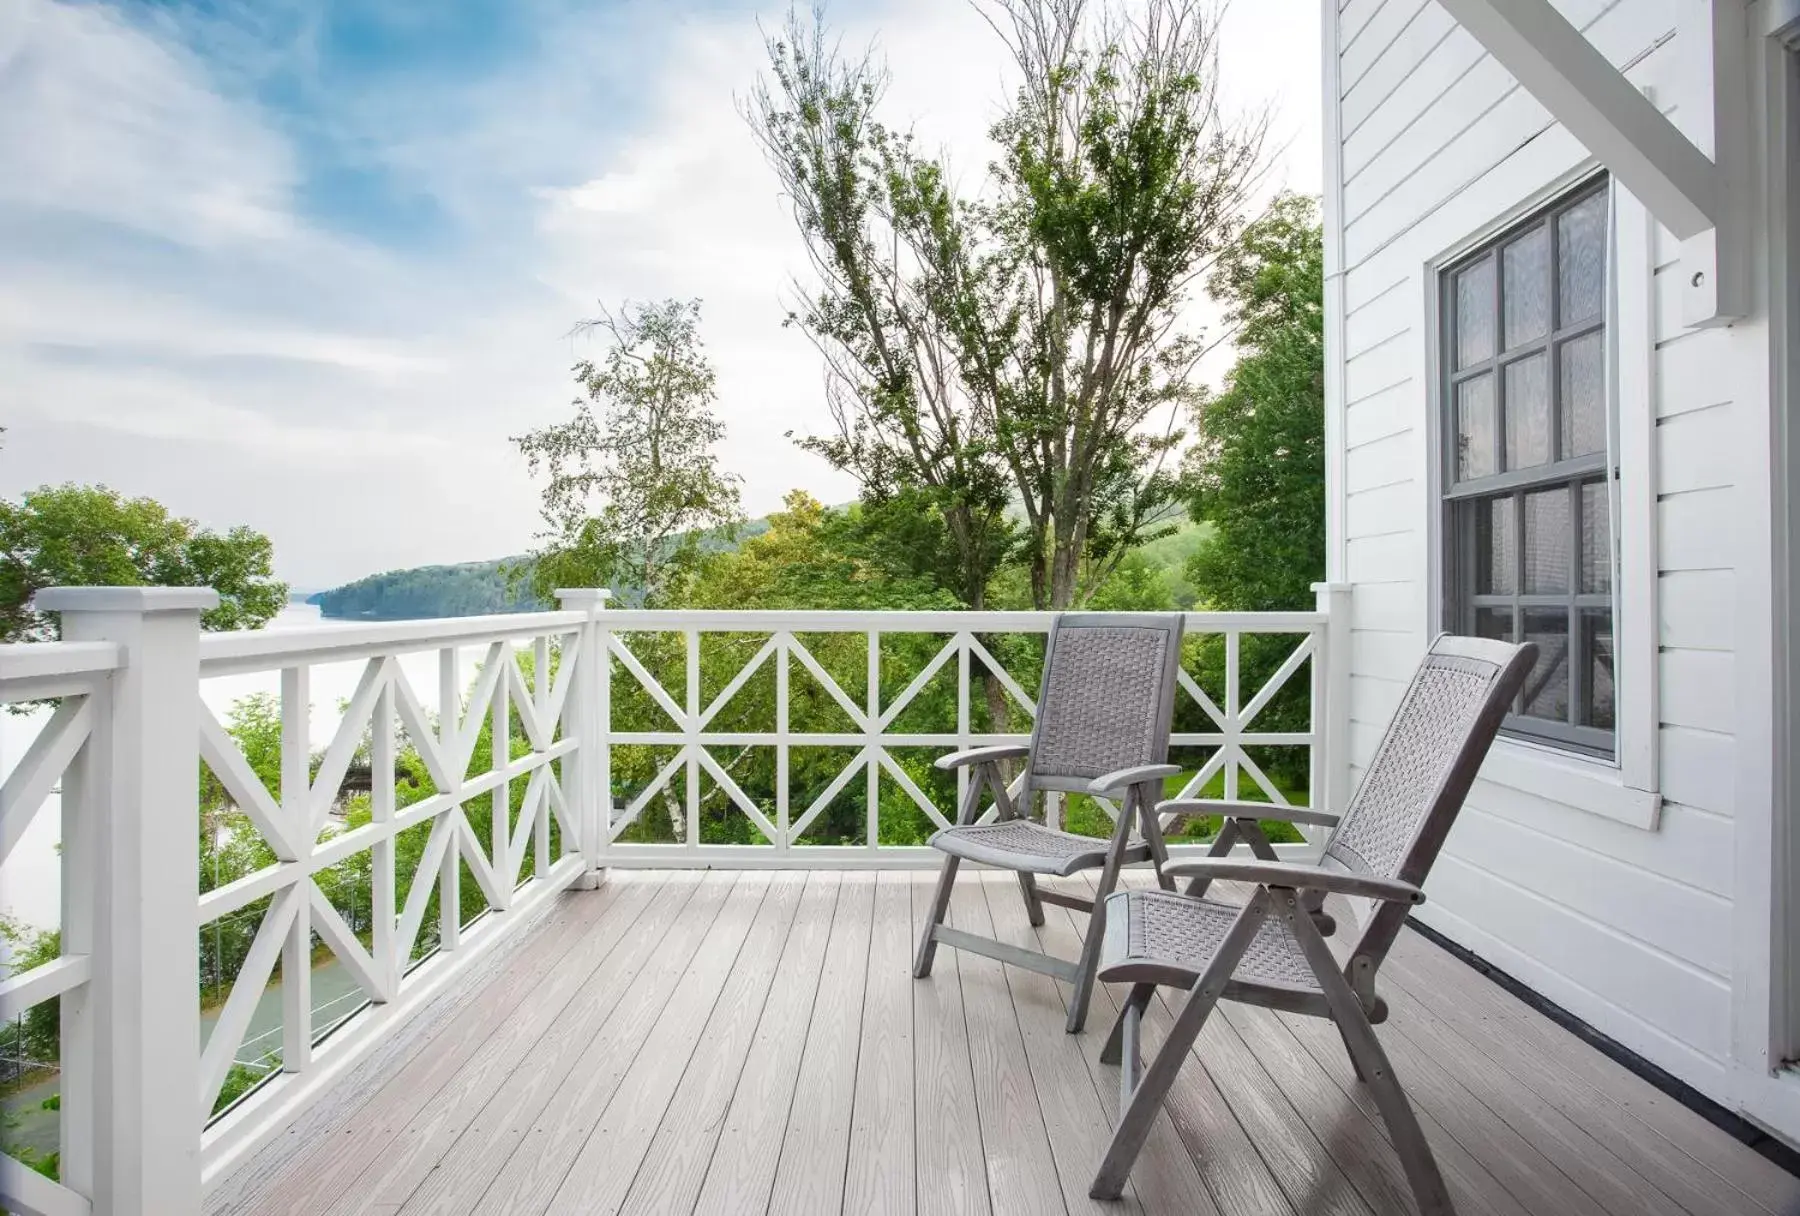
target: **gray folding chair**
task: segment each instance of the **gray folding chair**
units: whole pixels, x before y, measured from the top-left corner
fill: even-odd
[[[1083,1028],[1097,965],[1103,900],[1115,887],[1121,867],[1149,860],[1165,888],[1174,889],[1161,872],[1168,855],[1154,809],[1165,778],[1180,771],[1166,760],[1181,646],[1182,616],[1096,613],[1059,615],[1050,632],[1031,743],[974,748],[939,759],[939,769],[973,767],[955,825],[935,833],[929,843],[946,856],[915,963],[915,977],[928,977],[938,944],[974,952],[1071,982],[1076,990],[1066,1020],[1070,1034]],[[1080,959],[1067,960],[983,938],[943,924],[958,867],[964,859],[1016,871],[1031,925],[1042,926],[1044,902],[1090,912],[1089,932]],[[1117,823],[1109,841],[1054,830],[1019,814],[1038,791],[1081,792],[1119,802]],[[1068,876],[1094,867],[1102,870],[1095,900],[1037,888],[1035,875]],[[1009,793],[999,765],[1014,759],[1028,760],[1018,802]],[[992,794],[997,817],[983,824],[984,789]]]
[[[1103,1050],[1102,1061],[1121,1064],[1120,1118],[1090,1191],[1095,1199],[1118,1197],[1155,1116],[1215,1005],[1223,998],[1334,1020],[1360,1080],[1370,1086],[1422,1214],[1436,1216],[1453,1212],[1442,1178],[1372,1025],[1384,1021],[1388,1011],[1375,989],[1375,976],[1412,906],[1425,900],[1421,888],[1499,726],[1535,661],[1536,647],[1445,635],[1436,640],[1421,663],[1362,780],[1316,865],[1215,857],[1164,867],[1167,875],[1192,877],[1188,894],[1133,889],[1107,899],[1100,979],[1133,985]],[[1345,962],[1336,961],[1311,913],[1327,893],[1369,901],[1362,929]],[[1158,984],[1187,988],[1189,995],[1164,1045],[1140,1078],[1139,1031],[1142,1015]],[[1214,878],[1255,884],[1241,906],[1203,897],[1201,893]],[[1242,812],[1225,805],[1228,825]]]

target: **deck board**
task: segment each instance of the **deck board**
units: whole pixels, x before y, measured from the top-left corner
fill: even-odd
[[[698,1046],[627,1193],[622,1210],[628,1214],[694,1210],[752,1049],[764,1031],[765,1014],[781,1019],[781,1008],[793,1005],[796,996],[809,1003],[824,949],[837,892],[834,875],[810,874],[793,918],[784,927],[779,941],[748,944],[702,1035]],[[780,1035],[784,1028],[776,1026],[766,1033]]]
[[[924,1216],[988,1216],[991,1210],[959,969],[947,953],[943,965],[935,968],[931,981],[912,983],[914,1021],[916,1209]],[[912,943],[917,943],[930,912],[935,875],[911,875]]]
[[[723,908],[735,899],[739,912],[747,917],[762,893],[754,889],[748,899],[733,889],[737,875],[708,874],[668,930],[638,943],[644,962],[633,976],[594,980],[585,990],[580,1015],[557,1028],[562,1034],[542,1056],[564,1062],[561,1069],[542,1069],[556,1088],[547,1101],[517,1126],[518,1133],[503,1166],[465,1210],[508,1214],[539,1213],[547,1206],[639,1050],[649,1041],[670,995],[709,936]],[[518,995],[522,1003],[529,1003],[528,993]]]
[[[1029,1215],[1066,1212],[1055,1162],[1012,999],[1001,962],[970,953],[940,947],[934,968],[957,967],[962,990],[981,1137],[991,1205],[996,1216]],[[964,876],[953,892],[950,908],[951,925],[969,932],[982,932],[987,924],[986,901],[979,884]]]
[[[879,875],[868,955],[860,1055],[855,1068],[854,1104],[842,1210],[854,1216],[883,1216],[916,1211],[913,985],[911,975],[912,909],[909,876],[901,871]]]
[[[609,1216],[619,1210],[692,1057],[704,1041],[702,1034],[731,978],[744,969],[771,972],[776,951],[790,924],[802,887],[802,874],[788,874],[754,876],[766,890],[746,933],[736,922],[729,906],[722,913],[714,935],[671,996],[656,1025],[654,1049],[640,1050],[550,1205],[551,1212]]]
[[[436,1100],[443,1126],[420,1120],[421,1129],[435,1131],[435,1137],[417,1136],[410,1157],[417,1165],[403,1171],[404,1158],[389,1154],[360,1180],[352,1195],[418,1212],[448,1213],[458,1211],[470,1193],[484,1190],[509,1157],[554,1087],[555,1075],[515,1065],[529,1055],[559,1052],[571,1037],[604,1013],[590,1002],[597,984],[618,992],[650,957],[642,942],[666,932],[699,888],[695,880],[680,878],[663,884],[643,912],[622,933],[597,934],[582,946],[577,964],[571,967],[570,994],[560,1009],[523,1009],[512,999],[511,1033],[501,1038],[519,1042],[479,1078],[494,1084],[470,1085],[475,1070],[467,1070],[461,1083]],[[499,998],[528,989],[501,989],[494,994]],[[588,957],[600,960],[596,966],[584,967]],[[525,1035],[535,1030],[537,1037],[526,1044]]]
[[[1116,1071],[1096,1059],[1123,992],[1099,989],[1083,1036],[1062,1035],[1069,986],[1044,976],[943,947],[929,981],[910,979],[911,955],[932,888],[925,874],[614,873],[600,891],[566,894],[460,1002],[413,1030],[383,1073],[359,1074],[213,1196],[214,1216],[256,1212],[930,1213],[984,1215],[1057,1212],[1382,1216],[1411,1207],[1386,1131],[1328,1023],[1233,1005],[1214,1018],[1179,1078],[1121,1203],[1091,1204],[1085,1188],[1116,1117]],[[1800,1181],[1565,1031],[1418,934],[1403,933],[1380,981],[1394,1012],[1379,1030],[1464,1216],[1565,1212],[1596,1216],[1781,1216],[1800,1203]],[[1043,928],[1029,926],[1012,876],[964,872],[951,905],[952,923],[1020,945],[1072,954],[1088,917],[1051,904]],[[1153,1002],[1145,1021],[1145,1051],[1159,1047],[1181,997]]]
[[[802,1055],[769,1210],[800,1215],[842,1211],[853,1106],[859,1067],[864,997],[877,875],[863,871],[846,876]]]

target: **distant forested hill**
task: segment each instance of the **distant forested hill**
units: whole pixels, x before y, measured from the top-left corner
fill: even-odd
[[[494,613],[537,611],[556,607],[536,600],[531,593],[529,573],[519,579],[516,592],[509,589],[507,569],[530,562],[527,556],[468,563],[417,567],[371,575],[339,587],[307,596],[305,601],[318,605],[325,617],[342,619],[395,620],[482,615]],[[1145,564],[1167,582],[1176,608],[1194,607],[1197,592],[1185,579],[1186,564],[1193,554],[1211,536],[1212,526],[1183,521],[1173,533],[1139,549]],[[769,526],[766,518],[752,519],[739,530],[738,543],[765,532]],[[614,588],[614,592],[629,600],[630,588]]]
[[[509,589],[505,568],[529,560],[521,557],[479,562],[418,567],[372,575],[308,597],[327,618],[386,620],[464,616],[539,610],[546,607],[531,595],[528,578],[521,580],[516,591]]]
[[[531,592],[529,570],[517,580],[517,591],[509,590],[508,569],[529,565],[531,559],[524,555],[487,561],[411,568],[376,574],[306,597],[307,602],[317,604],[326,618],[394,620],[482,615],[496,613],[539,611],[556,607],[536,599]],[[768,530],[768,519],[757,517],[738,529],[737,544]],[[729,549],[736,546],[722,541],[706,541],[707,548]],[[615,595],[629,601],[632,589],[614,587]]]

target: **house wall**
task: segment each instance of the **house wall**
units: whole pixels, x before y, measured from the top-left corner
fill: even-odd
[[[1736,783],[1749,756],[1739,756],[1740,663],[1769,663],[1767,652],[1739,646],[1739,592],[1768,586],[1767,561],[1746,580],[1741,525],[1744,436],[1766,425],[1768,336],[1755,325],[1691,331],[1680,324],[1679,245],[1626,199],[1621,205],[1617,319],[1638,316],[1649,331],[1621,341],[1621,360],[1641,349],[1639,375],[1620,378],[1622,416],[1638,410],[1638,447],[1622,421],[1623,501],[1645,558],[1643,578],[1621,587],[1621,708],[1642,711],[1640,791],[1612,767],[1554,757],[1515,741],[1498,744],[1431,877],[1419,918],[1701,1091],[1732,1106]],[[1349,753],[1358,777],[1440,618],[1433,574],[1438,508],[1433,344],[1436,265],[1598,167],[1586,151],[1433,0],[1327,0],[1327,183],[1328,320],[1333,579],[1350,585]],[[1557,0],[1566,17],[1680,124],[1672,67],[1679,52],[1676,0]],[[1644,677],[1632,688],[1628,655],[1635,631]],[[1634,213],[1642,240],[1625,240]]]

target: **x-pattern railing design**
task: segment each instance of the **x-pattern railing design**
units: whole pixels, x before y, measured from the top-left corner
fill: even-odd
[[[972,692],[984,672],[996,678],[1008,702],[1028,720],[1036,714],[1035,700],[982,638],[1047,634],[1052,616],[1042,613],[620,612],[604,613],[601,622],[612,663],[610,681],[626,681],[668,717],[667,729],[626,729],[618,720],[610,682],[603,694],[602,719],[607,723],[602,764],[610,773],[612,749],[622,747],[674,749],[637,788],[624,791],[611,820],[611,855],[643,861],[674,861],[711,851],[742,857],[743,847],[707,845],[700,836],[701,777],[708,778],[762,838],[755,847],[779,856],[798,849],[817,861],[842,850],[802,843],[804,835],[860,775],[866,783],[863,853],[896,853],[879,845],[879,782],[886,777],[936,826],[948,826],[950,807],[940,804],[896,761],[896,748],[955,748],[1024,740],[1025,733],[977,729]],[[1202,712],[1208,729],[1175,733],[1172,745],[1214,749],[1185,783],[1180,795],[1192,796],[1220,777],[1225,797],[1238,798],[1246,779],[1259,796],[1279,805],[1290,801],[1247,748],[1306,747],[1316,762],[1322,738],[1321,714],[1299,732],[1259,729],[1258,717],[1321,650],[1326,618],[1319,614],[1189,614],[1189,637],[1223,637],[1223,684],[1209,693],[1193,669],[1181,672],[1181,687]],[[702,695],[700,674],[703,636],[767,634],[743,665],[710,697]],[[794,748],[855,748],[833,780],[803,803],[790,803],[789,759]],[[936,635],[943,639],[900,691],[884,700],[882,637],[889,634]],[[771,801],[753,799],[712,752],[722,747],[772,747],[778,767]],[[715,723],[754,677],[774,667],[773,729],[721,730]],[[940,731],[897,730],[901,715],[953,664],[956,695],[954,726]],[[1298,635],[1286,658],[1249,696],[1241,695],[1241,640],[1246,634]],[[672,791],[682,808],[686,839],[671,845],[618,843],[622,834]],[[807,637],[859,634],[866,642],[866,676],[849,687],[814,654]],[[640,635],[679,636],[687,685],[681,694],[669,689],[633,647]],[[792,721],[791,693],[796,679],[808,680],[851,725],[851,730],[807,729]],[[1314,705],[1322,706],[1323,665],[1313,663]],[[968,777],[958,772],[958,798]]]
[[[582,829],[552,762],[574,754],[580,739],[559,729],[580,664],[582,628],[540,633],[531,639],[531,672],[524,670],[512,638],[488,641],[465,702],[458,646],[439,647],[438,707],[429,712],[394,652],[371,654],[314,774],[306,730],[311,714],[309,664],[281,669],[282,767],[279,799],[271,795],[227,731],[204,703],[199,707],[201,759],[276,854],[277,863],[200,896],[202,926],[267,897],[271,901],[202,1054],[198,1100],[202,1118],[211,1112],[278,960],[282,960],[283,1070],[304,1071],[315,1035],[306,966],[315,932],[372,1003],[396,1001],[434,893],[438,896],[440,947],[455,948],[461,932],[460,867],[466,864],[490,910],[506,911],[522,881],[527,851],[535,850],[531,881],[555,875],[550,828],[554,816],[564,857],[580,853]],[[365,947],[315,880],[319,872],[367,850],[370,854],[371,942]],[[366,747],[370,766],[371,821],[362,827],[323,834],[353,759]],[[435,793],[407,807],[396,806],[395,742],[403,735],[422,760]],[[394,841],[401,832],[428,822],[429,835],[400,905]],[[485,720],[492,740],[511,740],[514,715],[529,749],[518,758],[496,743],[488,771],[469,773]],[[484,849],[465,808],[485,796],[491,801],[490,841]],[[525,781],[522,806],[512,814],[510,786]]]

